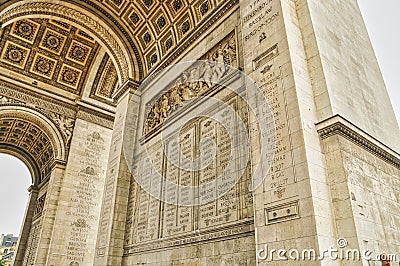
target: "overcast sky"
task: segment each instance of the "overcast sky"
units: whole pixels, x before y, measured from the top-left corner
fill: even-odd
[[[396,28],[400,25],[400,0],[359,0],[359,4],[362,12],[381,68],[398,121],[400,121],[400,76],[399,69],[400,55],[399,51],[400,43],[400,35]],[[27,190],[31,181],[28,169],[22,162],[8,155],[0,154],[1,209],[0,218],[0,233],[12,233],[18,236],[24,214],[28,195]]]
[[[29,171],[25,164],[21,161],[9,155],[4,154],[0,154],[0,175],[1,189],[0,194],[1,198],[0,200],[1,204],[0,221],[0,234],[14,233],[14,235],[18,235],[25,212],[28,196],[27,190],[31,183],[31,179]]]
[[[400,121],[400,76],[399,69],[400,55],[399,51],[400,43],[400,34],[397,28],[400,24],[400,0],[358,0],[359,5],[365,21],[371,40],[373,46],[387,87],[392,104],[396,113],[397,121]]]

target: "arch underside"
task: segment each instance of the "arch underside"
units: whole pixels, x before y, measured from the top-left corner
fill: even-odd
[[[111,34],[112,31],[106,26],[101,24],[91,16],[86,14],[83,10],[79,10],[79,7],[74,8],[64,5],[57,4],[49,2],[31,2],[23,3],[23,1],[19,1],[14,5],[12,5],[4,10],[0,15],[0,23],[5,26],[22,18],[56,18],[60,21],[65,22],[85,30],[93,36],[112,57],[118,71],[119,81],[122,84],[131,78],[136,80],[141,77],[137,74],[141,72],[133,69],[133,65],[139,65],[136,63],[129,62],[127,61],[133,58],[122,44],[118,43],[119,39]]]
[[[54,125],[42,115],[35,112],[28,111],[24,108],[14,107],[3,107],[0,110],[0,151],[13,155],[17,157],[26,163],[32,175],[33,185],[37,187],[43,182],[50,173],[55,161],[65,160],[65,147],[62,137]]]
[[[22,1],[12,1],[0,5],[0,23],[6,25],[22,18],[54,18],[80,28],[86,31],[95,38],[108,53],[116,67],[120,86],[129,80],[139,82],[145,78],[148,73],[152,72],[168,58],[174,58],[181,53],[179,48],[189,40],[194,42],[193,34],[201,28],[210,26],[207,22],[214,16],[219,16],[237,1],[205,0],[190,1],[186,0],[154,1],[143,1],[113,0],[91,1],[87,0],[79,1],[75,0],[54,2],[45,0],[34,2],[30,0]]]

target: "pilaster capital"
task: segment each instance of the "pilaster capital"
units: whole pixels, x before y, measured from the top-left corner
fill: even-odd
[[[117,89],[113,96],[113,100],[116,102],[119,102],[120,100],[120,99],[124,98],[125,94],[130,93],[128,94],[133,94],[139,97],[141,96],[141,92],[139,90],[140,83],[132,79],[129,79],[121,86]]]

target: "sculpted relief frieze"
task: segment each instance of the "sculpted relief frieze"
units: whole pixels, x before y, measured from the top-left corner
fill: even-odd
[[[202,57],[199,59],[204,61],[193,64],[192,67],[183,72],[177,79],[173,81],[168,90],[160,97],[156,100],[147,104],[147,109],[149,109],[145,125],[145,135],[164,122],[167,117],[180,107],[184,106],[191,100],[207,92],[212,86],[212,80],[220,80],[227,76],[229,71],[227,65],[238,67],[236,37],[234,31]]]

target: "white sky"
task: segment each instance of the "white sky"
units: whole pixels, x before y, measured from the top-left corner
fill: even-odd
[[[4,154],[0,154],[0,204],[0,234],[12,233],[15,235],[19,235],[20,228],[23,220],[27,203],[28,195],[27,189],[31,184],[31,179],[29,170],[23,162],[9,155]]]
[[[400,0],[358,0],[377,57],[379,62],[398,121],[400,121],[400,91],[399,87],[400,81],[400,73],[395,73],[399,71],[400,54],[399,50],[400,44],[400,35],[397,28],[400,24]],[[25,211],[28,196],[27,189],[31,183],[29,172],[25,165],[21,161],[14,159],[8,155],[0,154],[0,181],[1,195],[0,233],[12,233],[18,236]]]
[[[400,76],[399,69],[400,55],[399,51],[400,43],[400,35],[398,28],[400,25],[400,0],[358,0],[359,5],[365,21],[371,40],[373,46],[385,81],[398,122],[400,121]]]

